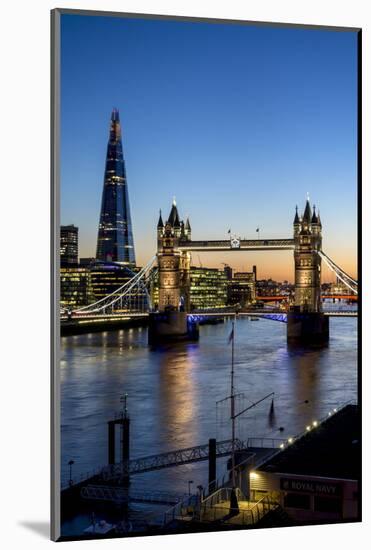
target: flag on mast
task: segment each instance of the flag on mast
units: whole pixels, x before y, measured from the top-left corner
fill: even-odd
[[[230,344],[234,338],[234,327],[233,327],[229,336],[228,340],[228,344]]]

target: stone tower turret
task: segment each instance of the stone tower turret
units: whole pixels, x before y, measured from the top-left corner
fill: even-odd
[[[300,311],[315,312],[321,312],[321,258],[316,252],[322,248],[322,229],[314,209],[313,213],[308,199],[306,203],[305,209],[302,217],[300,219],[297,212],[294,221],[294,234],[295,248],[294,252],[295,268],[295,306],[300,306]]]

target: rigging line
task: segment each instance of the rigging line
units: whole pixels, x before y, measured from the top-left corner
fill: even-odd
[[[274,392],[271,392],[256,402],[246,408],[233,416],[236,418],[243,414],[260,403],[264,400],[273,395],[274,397]]]

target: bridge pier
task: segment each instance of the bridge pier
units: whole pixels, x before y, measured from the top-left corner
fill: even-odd
[[[299,217],[297,208],[293,224],[294,234],[295,287],[295,304],[287,316],[287,340],[288,344],[319,345],[325,345],[329,339],[329,319],[322,313],[321,294],[321,261],[322,239],[322,224],[314,206],[313,213],[308,199],[303,215]]]
[[[293,310],[287,313],[287,343],[293,345],[300,345],[300,344],[317,346],[326,345],[329,339],[329,318],[320,312],[302,312]]]
[[[160,214],[157,229],[158,250],[157,254],[159,281],[159,312],[149,314],[149,320],[148,341],[150,345],[154,345],[163,343],[198,339],[198,325],[186,315],[190,307],[190,256],[188,252],[179,251],[179,244],[189,242],[191,235],[191,230],[189,220],[185,224],[180,220],[175,200],[174,199],[168,219],[164,225],[161,213]]]
[[[149,345],[154,345],[169,342],[176,342],[190,340],[198,340],[199,335],[198,324],[190,319],[188,317],[186,312],[172,311],[164,311],[166,312],[154,313],[149,314],[148,339]]]

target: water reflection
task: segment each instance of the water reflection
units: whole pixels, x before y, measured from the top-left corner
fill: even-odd
[[[125,392],[129,394],[129,408],[131,419],[131,454],[135,457],[206,443],[209,437],[230,438],[229,404],[227,400],[217,411],[216,402],[228,396],[230,380],[230,347],[227,342],[230,326],[229,322],[219,325],[201,327],[200,341],[196,343],[184,343],[154,351],[147,347],[147,331],[143,329],[62,338],[61,383],[62,413],[62,478],[67,480],[68,472],[67,462],[73,458],[75,473],[84,472],[107,462],[107,422],[119,407],[119,396]],[[285,340],[285,325],[269,321],[251,322],[238,319],[236,327],[236,389],[244,394],[237,404],[240,409],[274,391],[275,426],[269,423],[270,399],[239,417],[237,436],[245,439],[252,436],[287,437],[302,431],[308,423],[325,415],[330,407],[357,396],[357,378],[356,319],[331,319],[331,338],[328,348],[308,351],[287,348]],[[195,464],[179,469],[169,469],[135,478],[135,483],[158,483],[162,488],[179,486],[179,490],[184,491],[184,476],[204,484],[205,464]]]
[[[187,344],[177,345],[177,350],[157,351],[152,353],[158,354],[158,380],[154,402],[164,428],[160,436],[163,448],[175,448],[179,446],[193,446],[194,425],[198,412],[197,403],[195,399],[195,390],[192,370],[195,366],[195,349],[193,345]]]

